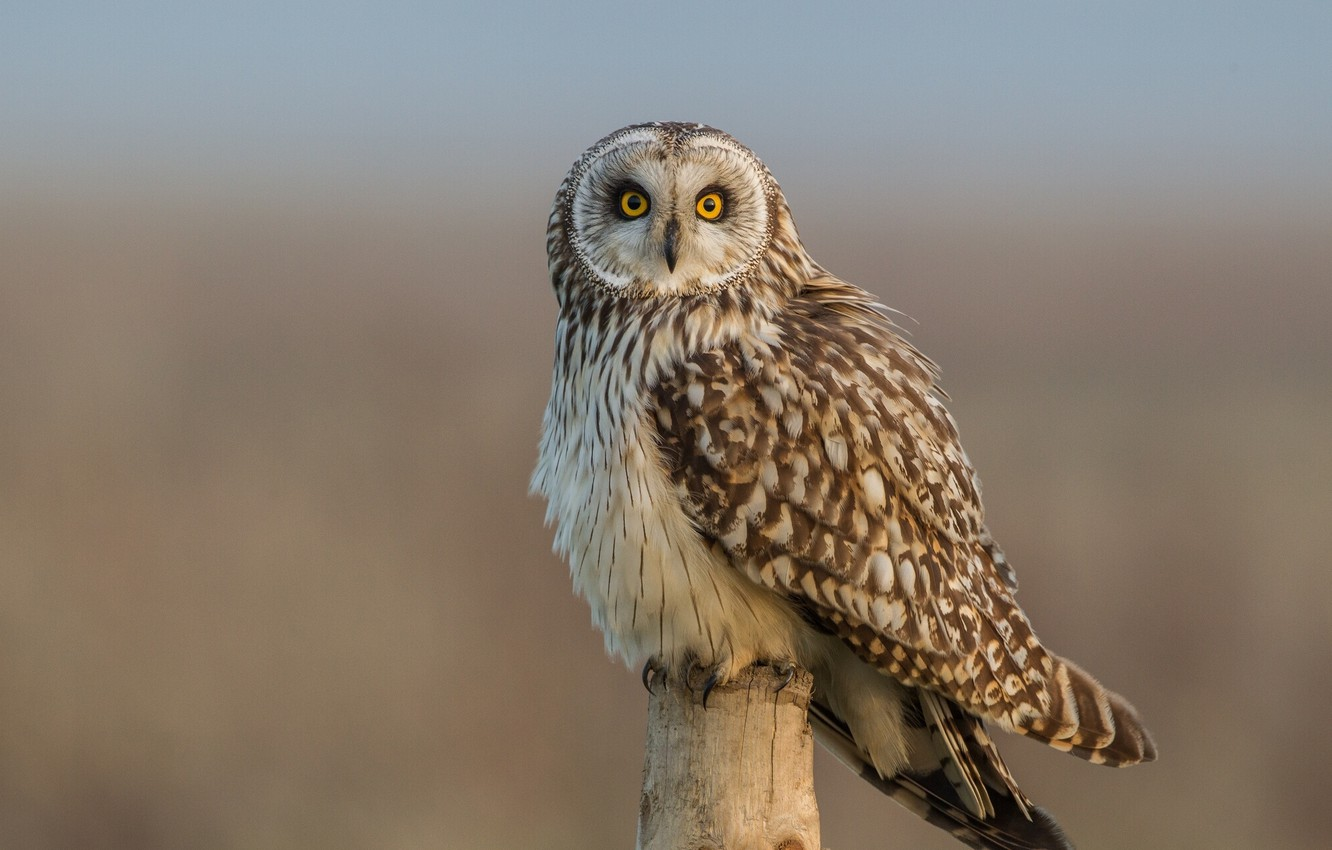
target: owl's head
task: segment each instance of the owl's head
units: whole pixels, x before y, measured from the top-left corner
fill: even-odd
[[[749,149],[724,132],[699,124],[653,123],[625,127],[599,141],[576,162],[557,195],[548,236],[552,271],[558,276],[571,260],[586,279],[605,292],[633,297],[694,295],[722,290],[753,276],[771,245],[778,221],[787,218],[779,187],[767,169]]]

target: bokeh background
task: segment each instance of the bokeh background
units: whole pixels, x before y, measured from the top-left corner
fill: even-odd
[[[916,343],[941,363],[964,440],[985,481],[990,522],[1024,580],[1021,598],[1045,639],[1135,701],[1157,736],[1162,760],[1130,771],[1101,770],[1016,737],[1001,742],[1023,784],[1086,848],[1321,847],[1327,842],[1332,648],[1332,9],[1323,3],[826,4],[386,3],[12,4],[0,16],[0,846],[8,848],[625,848],[634,840],[646,697],[635,675],[608,662],[526,489],[548,385],[554,306],[545,275],[543,233],[553,189],[582,149],[619,125],[652,119],[705,120],[747,141],[782,180],[808,247],[823,264],[903,311]],[[816,768],[827,848],[956,847],[821,755]]]

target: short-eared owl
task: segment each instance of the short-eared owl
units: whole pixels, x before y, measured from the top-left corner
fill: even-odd
[[[656,123],[621,128],[580,157],[558,189],[546,234],[550,273],[559,306],[553,381],[532,488],[546,498],[556,543],[612,654],[674,675],[703,665],[710,687],[755,662],[798,664],[816,677],[812,719],[821,742],[884,791],[975,847],[1066,847],[1057,825],[1020,792],[986,731],[986,723],[1035,738],[1094,763],[1124,766],[1154,759],[1155,747],[1130,703],[1040,643],[1015,599],[1016,575],[986,528],[978,481],[935,384],[936,367],[902,338],[870,294],[827,273],[805,251],[778,183],[750,150],[722,131],[696,124]]]

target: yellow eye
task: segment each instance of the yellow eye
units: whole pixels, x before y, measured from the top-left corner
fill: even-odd
[[[723,199],[720,193],[715,191],[704,194],[697,200],[696,211],[699,216],[707,220],[715,220],[721,216],[723,209]]]
[[[624,216],[631,219],[640,217],[648,211],[650,204],[646,195],[637,190],[627,189],[621,193],[619,200],[619,209]]]

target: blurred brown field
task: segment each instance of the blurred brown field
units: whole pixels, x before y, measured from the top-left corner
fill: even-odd
[[[356,196],[322,201],[22,194],[0,206],[0,847],[64,850],[183,848],[626,848],[633,843],[646,698],[635,675],[608,662],[526,489],[547,389],[554,306],[543,271],[546,187],[472,209]],[[1324,847],[1331,739],[1319,711],[1332,702],[1332,342],[1332,221],[1325,210],[1258,195],[1219,202],[1075,205],[1024,216],[998,198],[948,206],[851,210],[818,196],[792,199],[804,237],[819,261],[904,311],[915,342],[940,363],[965,443],[984,480],[991,524],[1023,579],[1021,598],[1046,641],[1134,700],[1158,738],[1160,762],[1126,771],[1101,770],[1016,737],[1000,741],[1024,786],[1085,847]],[[827,847],[953,847],[952,843],[821,755],[816,767]]]

